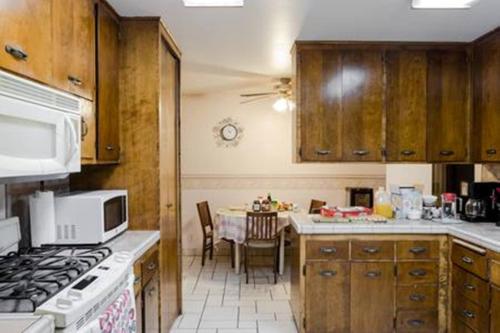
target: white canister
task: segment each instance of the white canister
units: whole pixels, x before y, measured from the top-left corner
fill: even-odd
[[[31,245],[34,247],[38,247],[44,244],[54,243],[56,239],[55,207],[54,202],[54,193],[51,191],[41,192],[43,191],[36,191],[29,199],[30,218],[31,236]]]

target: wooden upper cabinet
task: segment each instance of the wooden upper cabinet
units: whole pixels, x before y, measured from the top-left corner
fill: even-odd
[[[426,162],[426,130],[427,108],[426,89],[427,79],[427,57],[425,51],[390,51],[386,52],[386,160],[392,162]]]
[[[384,102],[383,52],[368,50],[342,50],[342,133],[342,161],[382,161],[382,129]]]
[[[95,82],[95,25],[94,0],[52,0],[53,28],[53,82],[55,86],[91,100],[94,98]]]
[[[36,80],[45,83],[50,83],[52,75],[52,55],[49,48],[52,44],[52,27],[50,19],[52,13],[51,0],[0,0],[0,67]]]
[[[312,49],[301,51],[297,57],[297,63],[300,80],[298,87],[298,100],[300,112],[300,125],[301,157],[302,161],[337,161],[341,159],[341,130],[340,126],[342,89],[341,82],[342,74],[341,55],[339,51],[331,50]]]
[[[470,105],[468,56],[466,51],[456,50],[434,50],[427,53],[428,60],[427,83],[427,106],[428,110],[427,119],[427,161],[432,162],[459,162],[468,160],[468,137]]]
[[[97,7],[97,105],[97,157],[99,161],[108,162],[115,162],[119,161],[120,155],[119,115],[119,38],[120,26],[118,18],[112,9],[102,2],[98,2]]]
[[[474,50],[474,115],[474,156],[476,161],[485,162],[500,162],[500,29],[495,32],[476,44]]]

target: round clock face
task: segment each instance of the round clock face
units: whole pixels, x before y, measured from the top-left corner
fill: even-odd
[[[229,141],[233,141],[238,135],[238,130],[235,126],[231,124],[228,124],[221,128],[221,135],[224,140]]]

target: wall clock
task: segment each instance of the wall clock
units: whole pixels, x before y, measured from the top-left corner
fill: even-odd
[[[217,146],[222,147],[236,147],[242,139],[244,129],[235,121],[231,118],[225,118],[213,127],[213,134],[216,141]]]

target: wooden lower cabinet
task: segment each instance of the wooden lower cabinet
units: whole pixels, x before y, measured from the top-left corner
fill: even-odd
[[[306,300],[305,310],[308,323],[305,324],[310,332],[338,333],[345,332],[349,332],[350,321],[349,310],[349,289],[350,282],[349,273],[349,264],[345,262],[313,262],[306,265]]]
[[[356,262],[351,264],[351,332],[377,332],[381,333],[388,332],[393,332],[394,300],[395,291],[394,286],[395,279],[394,274],[394,264],[391,262]]]
[[[143,301],[143,333],[156,333],[160,332],[159,307],[159,273],[158,270],[144,288],[142,297]]]
[[[491,303],[490,316],[491,320],[490,325],[490,333],[500,333],[500,288],[492,285],[491,290]]]
[[[438,316],[437,311],[431,311],[398,311],[396,321],[396,331],[399,333],[433,333],[437,331],[438,323]]]

